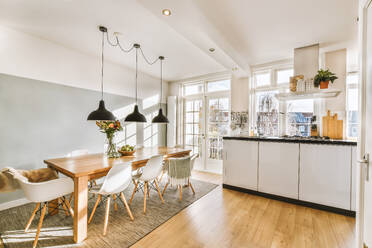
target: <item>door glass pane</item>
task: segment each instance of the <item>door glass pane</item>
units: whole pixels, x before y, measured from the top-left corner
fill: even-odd
[[[200,113],[199,112],[195,112],[194,115],[194,123],[199,123],[199,117]]]
[[[193,118],[194,120],[193,115],[193,113],[192,112],[190,113],[186,113],[186,123],[193,123]]]
[[[187,103],[186,101],[186,112],[190,112],[193,111],[193,102],[192,101],[188,101]]]
[[[186,134],[193,134],[193,124],[185,124],[185,130]]]
[[[193,143],[193,135],[186,135],[185,140],[185,144],[187,145],[191,145],[192,147]]]

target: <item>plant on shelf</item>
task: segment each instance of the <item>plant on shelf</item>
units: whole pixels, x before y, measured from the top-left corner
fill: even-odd
[[[320,69],[319,71],[318,69],[318,73],[314,78],[314,87],[318,88],[320,85],[320,89],[327,89],[328,87],[329,82],[333,83],[338,77],[327,69],[327,70]]]
[[[101,132],[106,134],[107,142],[107,146],[106,155],[110,158],[120,157],[120,155],[117,151],[116,145],[113,141],[116,132],[124,130],[123,129],[119,120],[115,120],[117,121],[97,121],[96,124],[99,128]]]

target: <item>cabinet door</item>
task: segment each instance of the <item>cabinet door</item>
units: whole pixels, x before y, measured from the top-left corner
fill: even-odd
[[[300,153],[300,185],[299,189],[300,199],[306,201],[349,210],[351,201],[351,146],[329,145],[319,145],[301,144]]]
[[[257,190],[257,175],[258,153],[258,142],[252,141],[228,140],[224,140],[223,144],[224,156],[223,164],[224,168],[224,176],[223,180],[225,184],[249,189],[253,190]]]
[[[262,192],[298,199],[298,176],[299,154],[299,144],[271,142],[260,142],[259,147],[259,183],[258,190]]]

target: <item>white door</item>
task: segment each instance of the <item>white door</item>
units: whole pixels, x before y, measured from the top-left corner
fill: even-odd
[[[368,247],[372,247],[372,181],[371,170],[368,169],[369,158],[365,155],[369,154],[372,155],[372,131],[371,127],[372,119],[372,11],[371,0],[366,1],[361,0],[360,22],[360,30],[362,31],[360,43],[362,51],[361,64],[361,80],[359,94],[360,92],[360,120],[361,124],[359,142],[358,146],[359,150],[359,158],[360,162],[358,168],[358,174],[359,178],[357,188],[358,188],[357,209],[357,247],[360,248],[364,245]],[[362,160],[364,156],[365,161]]]
[[[205,117],[204,112],[205,112],[204,107],[204,97],[200,97],[202,98],[197,98],[185,99],[184,107],[185,105],[184,114],[184,144],[187,146],[192,148],[192,154],[199,154],[199,156],[195,162],[194,168],[198,170],[203,170],[205,163],[205,134],[204,130],[205,128],[204,121]]]

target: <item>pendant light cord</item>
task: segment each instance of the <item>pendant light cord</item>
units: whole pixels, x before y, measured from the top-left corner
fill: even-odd
[[[162,87],[163,83],[162,80],[163,74],[162,76],[163,72],[162,67],[163,63],[163,59],[160,59],[160,80],[161,88],[160,86],[161,90],[159,105],[161,109],[162,105],[161,107],[162,100]]]
[[[138,89],[137,87],[138,75],[138,48],[136,48],[136,67],[135,80],[135,84],[136,90],[135,94],[136,100],[136,104],[138,105],[137,93]]]
[[[103,85],[104,69],[104,32],[102,32],[102,47],[101,62],[101,98],[103,101]]]

